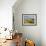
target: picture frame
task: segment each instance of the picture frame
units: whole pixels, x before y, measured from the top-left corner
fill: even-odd
[[[36,26],[37,24],[37,14],[22,14],[22,26]]]

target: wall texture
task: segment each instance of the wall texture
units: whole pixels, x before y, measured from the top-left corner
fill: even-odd
[[[4,27],[9,29],[10,31],[12,28],[12,14],[13,16],[12,11],[12,7],[16,1],[17,0],[0,0],[0,28],[0,32],[2,32],[2,34],[0,34],[0,38],[5,38],[5,36],[10,35],[9,31],[6,32],[2,30],[4,30],[5,29],[1,29],[1,27],[5,28]]]
[[[23,37],[26,39],[27,37],[27,39],[31,39],[31,40],[35,41],[36,46],[41,46],[41,28],[40,24],[41,24],[40,20],[41,14],[40,15],[41,10],[40,12],[41,8],[41,6],[40,2],[41,4],[40,0],[25,0],[21,1],[21,0],[20,1],[18,0],[18,2],[21,2],[19,4],[16,2],[14,6],[13,7],[14,20],[15,30],[18,30],[18,32],[22,32],[23,33]],[[37,26],[22,26],[22,14],[37,14]]]
[[[0,27],[6,27],[10,29],[12,29],[12,8],[13,4],[17,1],[15,0],[0,0]]]
[[[41,3],[41,37],[42,39],[41,38],[42,42],[42,46],[46,46],[46,0],[42,0]]]

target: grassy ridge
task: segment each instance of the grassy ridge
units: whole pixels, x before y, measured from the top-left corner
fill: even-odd
[[[24,19],[24,23],[34,23],[34,19]]]

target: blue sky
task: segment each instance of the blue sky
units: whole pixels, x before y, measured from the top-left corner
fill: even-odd
[[[24,19],[33,18],[35,17],[32,15],[24,15]]]

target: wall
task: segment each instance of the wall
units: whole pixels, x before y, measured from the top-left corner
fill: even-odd
[[[41,37],[42,39],[41,38],[42,42],[42,46],[46,46],[46,0],[42,0],[41,3]]]
[[[17,1],[15,0],[0,0],[0,27],[6,27],[10,29],[12,29],[12,8],[13,4]]]
[[[0,0],[0,28],[3,27],[3,28],[5,27],[8,28],[10,30],[12,29],[12,23],[14,22],[12,21],[12,15],[14,15],[12,14],[12,7],[16,1],[16,0]],[[5,38],[5,35],[7,36],[7,35],[10,35],[9,31],[6,32],[5,31],[3,31],[4,29],[2,30],[2,29],[0,29],[0,33],[1,33],[0,35],[0,38]],[[8,38],[10,38],[8,37]],[[3,31],[3,32],[2,31]],[[2,33],[1,32],[2,32]]]
[[[40,17],[41,17],[40,11],[41,13],[41,3],[40,5],[41,1],[39,0],[23,0],[22,2],[18,4],[19,3],[15,3],[15,5],[13,7],[14,20],[16,20],[14,22],[15,26],[15,30],[18,30],[18,32],[22,32],[23,33],[23,37],[26,39],[27,37],[27,39],[31,39],[31,40],[35,41],[36,46],[41,46],[41,27],[40,23],[41,25],[40,19],[41,21]],[[37,26],[22,26],[22,14],[37,14]],[[20,0],[17,1],[20,2],[22,0],[18,1]],[[16,5],[17,5],[17,6],[16,7]]]

